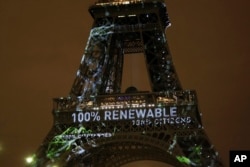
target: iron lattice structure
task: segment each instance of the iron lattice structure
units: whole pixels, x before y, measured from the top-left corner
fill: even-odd
[[[193,166],[206,167],[204,166],[217,167],[222,166],[217,154],[204,131],[202,124],[198,107],[196,94],[194,90],[183,90],[176,74],[168,47],[164,29],[170,25],[164,0],[149,0],[145,1],[135,0],[133,1],[100,1],[88,9],[94,20],[94,22],[83,57],[69,96],[64,98],[55,98],[53,110],[54,122],[53,127],[36,153],[36,160],[30,165],[36,167],[51,167],[55,166],[66,167],[118,167],[130,162],[140,160],[153,160],[165,162],[177,167]],[[130,53],[140,53],[144,53],[145,60],[151,85],[151,91],[138,91],[131,86],[125,93],[121,92],[122,74],[124,55]]]

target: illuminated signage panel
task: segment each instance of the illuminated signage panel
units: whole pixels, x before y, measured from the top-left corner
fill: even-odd
[[[65,120],[72,120],[68,123],[80,124],[82,123],[99,122],[127,121],[131,121],[132,125],[139,125],[160,124],[188,124],[192,122],[191,115],[193,106],[184,106],[182,107],[170,106],[167,107],[155,107],[135,108],[131,108],[111,109],[89,110],[82,111],[76,112],[61,112],[56,114],[57,120],[62,120],[58,123],[65,123]]]

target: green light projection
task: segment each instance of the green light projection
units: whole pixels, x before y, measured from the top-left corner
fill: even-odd
[[[68,150],[72,148],[72,146],[77,146],[76,141],[76,140],[81,138],[82,137],[77,137],[78,135],[83,134],[88,134],[92,132],[91,130],[87,130],[85,127],[81,126],[79,128],[75,127],[70,127],[64,131],[64,132],[59,135],[56,135],[49,144],[48,147],[46,154],[46,155],[49,159],[53,159],[59,157],[61,153]],[[70,135],[75,136],[70,139],[68,139],[64,136],[68,136]]]
[[[201,158],[202,154],[201,149],[202,151],[202,146],[195,146],[190,148],[191,152],[188,156],[189,157],[183,156],[176,156],[177,160],[182,163],[189,165],[196,166],[201,166]]]

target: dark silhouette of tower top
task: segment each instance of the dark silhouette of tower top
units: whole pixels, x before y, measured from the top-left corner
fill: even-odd
[[[164,1],[160,0],[112,0],[99,0],[96,4],[90,7],[89,11],[94,21],[82,59],[70,92],[67,97],[55,98],[53,109],[54,123],[52,128],[34,157],[34,161],[30,162],[31,167],[50,167],[54,166],[67,167],[118,167],[133,161],[144,160],[152,160],[164,162],[177,167],[203,167],[207,166],[214,167],[222,166],[213,145],[209,141],[202,125],[196,94],[194,90],[183,90],[176,73],[165,35],[165,30],[170,24]],[[150,87],[148,91],[140,90],[132,85],[123,93],[121,88],[127,79],[122,77],[126,69],[131,68],[129,63],[127,68],[124,67],[126,56],[132,53],[143,53],[143,60],[135,64],[144,63],[146,68],[145,73],[147,74]],[[135,76],[140,79],[142,73]]]

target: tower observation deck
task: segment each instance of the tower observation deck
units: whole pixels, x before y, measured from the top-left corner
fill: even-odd
[[[68,96],[60,98],[54,98],[53,112],[54,122],[52,128],[35,154],[35,161],[29,164],[33,167],[51,167],[55,166],[66,167],[118,167],[133,161],[144,160],[151,160],[160,161],[178,167],[203,167],[207,166],[214,167],[222,166],[214,147],[210,142],[203,128],[198,107],[196,92],[192,90],[183,90],[176,73],[169,50],[165,34],[165,30],[170,24],[164,0],[100,0],[88,8],[94,21],[84,53],[75,79]],[[129,53],[140,53],[144,55],[144,61],[146,65],[146,70],[150,83],[150,91],[139,90],[132,85],[125,92],[121,92],[124,58]]]

